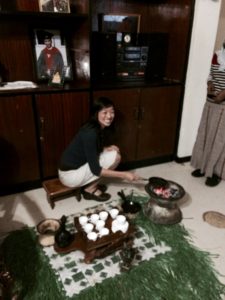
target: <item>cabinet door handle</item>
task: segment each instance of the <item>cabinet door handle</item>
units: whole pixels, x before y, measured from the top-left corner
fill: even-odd
[[[44,117],[40,117],[40,140],[43,141],[44,139],[44,120],[45,122]]]

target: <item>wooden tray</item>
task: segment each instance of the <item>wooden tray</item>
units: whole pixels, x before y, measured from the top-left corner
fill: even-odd
[[[54,247],[55,251],[59,253],[68,253],[72,251],[79,250],[83,251],[85,254],[84,262],[89,263],[94,259],[104,257],[124,247],[132,245],[134,236],[133,235],[135,231],[134,226],[130,224],[126,233],[118,231],[114,234],[111,230],[112,219],[109,215],[105,225],[110,231],[109,235],[101,237],[98,237],[96,241],[92,241],[88,239],[79,222],[79,218],[77,217],[74,218],[74,224],[78,232],[75,233],[73,242],[68,246],[64,248],[60,248],[55,243]]]

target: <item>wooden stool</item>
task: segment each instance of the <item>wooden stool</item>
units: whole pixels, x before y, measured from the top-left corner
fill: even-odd
[[[65,196],[71,194],[73,194],[79,202],[81,199],[81,195],[80,188],[73,188],[67,187],[62,184],[58,178],[53,179],[47,180],[42,182],[43,187],[45,190],[47,195],[47,199],[52,209],[55,207],[55,201],[62,199]]]

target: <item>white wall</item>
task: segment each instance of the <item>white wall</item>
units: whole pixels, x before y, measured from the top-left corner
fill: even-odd
[[[206,97],[206,83],[209,72],[212,56],[214,49],[217,34],[217,30],[220,13],[221,1],[223,0],[196,0],[192,33],[191,43],[188,66],[186,79],[184,99],[183,108],[179,141],[177,154],[178,158],[186,157],[191,155],[193,147],[195,141],[203,107]]]

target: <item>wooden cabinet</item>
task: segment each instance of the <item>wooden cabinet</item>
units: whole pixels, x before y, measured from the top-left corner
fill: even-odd
[[[18,95],[14,96],[1,96],[0,99],[0,183],[1,189],[8,186],[38,180],[40,176],[38,160],[38,152],[33,109],[32,104],[32,97],[29,95]]]
[[[38,94],[35,96],[36,102],[37,119],[39,124],[39,136],[41,155],[41,169],[43,178],[57,176],[57,169],[60,157],[63,151],[81,126],[87,119],[89,114],[89,94],[86,92],[75,92],[77,93],[69,92],[65,93]]]
[[[181,92],[181,86],[159,86],[161,87],[134,88],[126,89],[94,91],[94,97],[95,99],[102,96],[109,97],[115,103],[116,109],[116,124],[115,143],[119,145],[123,158],[123,162],[132,162],[136,160],[146,160],[166,156],[170,156],[174,154],[178,121],[178,114]]]
[[[160,87],[144,88],[141,90],[140,103],[140,114],[139,131],[137,147],[137,159],[141,160],[166,156],[170,156],[174,155],[176,146],[176,137],[178,133],[178,114],[181,98],[181,86],[162,86]]]

